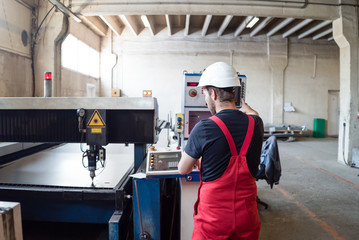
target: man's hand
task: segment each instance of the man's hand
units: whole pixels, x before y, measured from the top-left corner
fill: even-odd
[[[239,110],[248,115],[255,115],[259,116],[259,114],[254,110],[245,102],[243,98],[241,100],[242,105],[240,109]]]

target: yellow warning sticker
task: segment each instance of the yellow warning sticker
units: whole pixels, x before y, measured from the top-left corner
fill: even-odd
[[[102,127],[103,129],[106,125],[99,112],[97,111],[99,110],[94,110],[94,111],[89,121],[88,122],[87,126],[90,128],[91,128],[91,134],[102,134]]]
[[[102,132],[102,128],[98,127],[95,128],[94,126],[92,129],[91,127],[91,133],[94,134],[99,134],[97,133],[101,134]]]
[[[93,128],[101,128],[105,127],[105,123],[100,114],[98,111],[99,110],[95,110],[92,115],[87,125],[88,127]]]

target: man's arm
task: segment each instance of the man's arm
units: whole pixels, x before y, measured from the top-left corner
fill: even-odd
[[[243,98],[241,100],[242,104],[242,106],[239,110],[248,115],[255,115],[259,116],[258,112],[257,112],[254,110],[245,102]]]
[[[194,166],[198,159],[195,159],[190,156],[184,151],[183,150],[181,159],[178,165],[178,169],[180,174],[186,174],[190,173],[193,169]]]

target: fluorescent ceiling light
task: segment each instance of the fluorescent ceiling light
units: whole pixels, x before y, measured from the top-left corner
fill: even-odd
[[[252,28],[259,20],[259,18],[258,17],[254,17],[246,26],[246,28]]]
[[[150,24],[148,19],[147,16],[143,15],[141,15],[141,19],[145,27],[150,27]]]

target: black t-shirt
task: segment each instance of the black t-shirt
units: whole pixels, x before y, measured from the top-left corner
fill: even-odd
[[[184,150],[188,155],[195,159],[199,159],[202,155],[202,181],[207,182],[212,181],[220,177],[226,169],[229,163],[231,155],[228,143],[223,133],[217,124],[212,119],[205,119],[196,124],[190,135]],[[249,121],[247,115],[240,111],[232,109],[225,109],[215,115],[218,117],[224,122],[232,136],[239,154],[246,135]],[[251,115],[255,121],[254,131],[252,139],[246,155],[248,168],[252,176],[255,177],[257,173],[259,165],[264,132],[262,119],[259,116]]]

